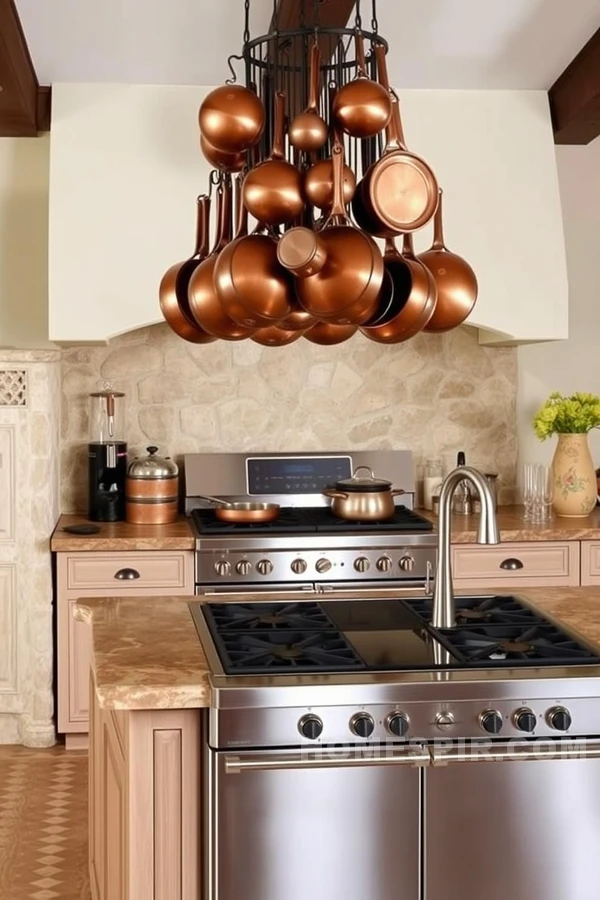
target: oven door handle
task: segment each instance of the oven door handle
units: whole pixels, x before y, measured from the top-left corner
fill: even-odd
[[[339,749],[332,749],[330,756],[324,747],[322,752],[274,754],[246,754],[242,757],[226,755],[224,759],[225,774],[239,774],[250,771],[283,770],[328,769],[343,767],[360,768],[376,766],[404,766],[425,767],[431,764],[431,755],[425,746],[412,746],[408,748],[396,748],[388,752],[375,752],[371,755],[362,755],[368,752],[368,748],[359,746],[349,749],[347,757],[340,755]]]
[[[435,768],[460,763],[551,761],[574,759],[600,759],[600,740],[570,738],[531,740],[493,743],[488,742],[449,746],[445,748],[431,748],[431,763]]]

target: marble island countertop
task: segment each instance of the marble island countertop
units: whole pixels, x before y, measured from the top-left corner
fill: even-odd
[[[524,509],[522,505],[498,507],[497,518],[502,542],[565,541],[600,540],[600,506],[596,508],[589,516],[573,518],[553,516],[549,521],[541,524],[532,524],[524,520]],[[451,543],[475,543],[479,518],[476,513],[470,516],[452,516]],[[425,510],[418,510],[421,514],[429,518],[437,529],[438,517]]]
[[[180,597],[157,597],[153,598],[116,598],[81,600],[75,605],[75,618],[91,624],[93,641],[93,665],[99,702],[102,707],[120,709],[166,709],[207,707],[210,702],[209,667],[188,608],[189,599]],[[513,592],[528,599],[534,606],[589,642],[600,644],[600,588],[596,587],[536,588]],[[264,601],[265,595],[245,593],[244,602]],[[227,600],[228,595],[221,595],[219,601]],[[302,599],[319,599],[311,595]],[[239,594],[230,598],[241,600]],[[270,595],[269,599],[277,599],[277,595]],[[345,597],[357,596],[349,592]],[[288,594],[281,598],[290,600]]]

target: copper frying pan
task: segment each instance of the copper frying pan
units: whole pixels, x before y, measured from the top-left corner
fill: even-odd
[[[431,249],[419,255],[418,259],[430,270],[437,285],[438,298],[434,313],[424,329],[428,332],[444,332],[459,326],[466,320],[476,303],[478,292],[478,284],[474,271],[466,260],[448,250],[444,242],[443,228],[442,191],[440,188],[438,208],[434,220],[434,239]]]
[[[199,499],[206,500],[214,504],[215,517],[219,520],[232,523],[251,524],[267,523],[276,520],[280,514],[280,505],[273,503],[251,502],[229,502],[215,497],[199,495]]]
[[[437,180],[429,165],[420,157],[406,149],[397,96],[392,90],[390,94],[392,105],[392,113],[386,133],[387,141],[384,153],[369,169],[356,190],[353,202],[353,213],[359,226],[381,238],[418,230],[431,220],[438,206],[439,192]],[[382,46],[376,46],[376,52],[379,75],[382,85],[389,90],[385,51]]]
[[[392,239],[386,239],[385,265],[392,278],[394,291],[392,303],[383,319],[379,318],[371,324],[368,323],[360,329],[370,339],[380,343],[393,344],[403,342],[414,336],[423,329],[433,314],[437,297],[436,285],[428,268],[415,257],[412,242],[412,235],[406,234],[404,238],[403,255],[399,254]]]
[[[295,220],[305,207],[302,189],[302,176],[299,170],[285,159],[284,142],[285,95],[279,91],[275,95],[275,115],[271,156],[250,171],[244,182],[244,201],[249,213],[262,223],[269,225],[281,224]]]
[[[390,93],[380,84],[370,79],[366,73],[363,35],[358,29],[355,34],[355,42],[357,69],[356,79],[339,88],[333,103],[333,115],[336,122],[345,132],[354,137],[365,138],[376,135],[387,126],[391,113]]]
[[[197,324],[207,332],[222,339],[236,341],[249,337],[252,331],[233,322],[225,313],[215,289],[213,278],[215,265],[219,254],[227,245],[231,238],[231,180],[228,176],[220,187],[217,194],[217,231],[215,243],[212,252],[196,269],[190,281],[188,295],[191,312]]]
[[[328,134],[327,124],[320,115],[318,102],[320,71],[320,54],[318,42],[315,38],[311,51],[309,90],[309,99],[307,109],[295,117],[289,127],[289,138],[292,145],[299,150],[307,152],[313,152],[318,150],[325,144]]]
[[[200,106],[199,116],[200,133],[207,143],[217,150],[231,154],[240,153],[247,150],[258,142],[263,132],[265,121],[265,110],[261,100],[251,89],[239,84],[225,84],[209,92]]]
[[[327,259],[321,270],[308,278],[299,279],[296,285],[297,294],[302,306],[317,319],[343,325],[364,323],[371,317],[376,307],[384,271],[383,260],[378,247],[370,236],[355,228],[347,217],[343,200],[342,187],[344,156],[343,145],[336,139],[333,149],[334,179],[334,200],[331,213],[319,234],[319,239],[323,242]]]
[[[173,331],[180,337],[190,342],[202,344],[213,342],[216,338],[197,326],[193,318],[188,302],[188,288],[190,280],[195,270],[208,253],[210,198],[206,195],[200,195],[197,200],[197,224],[195,249],[192,257],[169,268],[162,278],[159,291],[159,302],[163,316]]]

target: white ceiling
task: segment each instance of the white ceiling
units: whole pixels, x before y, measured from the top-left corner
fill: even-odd
[[[421,0],[377,0],[380,29],[390,42],[390,72],[395,85],[402,88],[547,89],[600,25],[600,0]],[[46,84],[62,81],[85,82],[214,84],[227,77],[226,55],[240,51],[243,26],[243,0],[20,0],[16,1],[40,82]],[[267,29],[272,7],[272,0],[251,0],[253,37]],[[371,0],[362,0],[364,26],[369,27]]]

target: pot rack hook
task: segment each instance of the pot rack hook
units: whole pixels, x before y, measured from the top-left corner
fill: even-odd
[[[232,60],[236,60],[243,61],[244,57],[241,55],[237,55],[233,54],[228,57],[227,62],[229,68],[231,73],[231,78],[226,79],[226,84],[233,84],[237,83],[237,75],[232,63]]]
[[[361,3],[361,0],[356,0],[355,29],[360,32],[362,29]]]
[[[372,12],[371,27],[374,34],[378,34],[378,28],[377,5],[377,0],[372,0]]]

